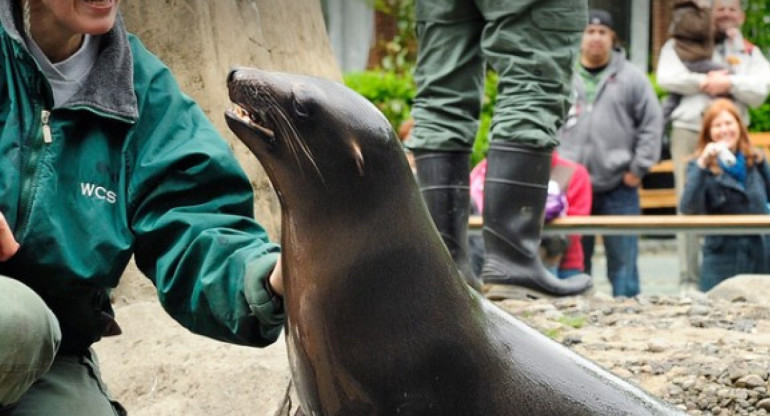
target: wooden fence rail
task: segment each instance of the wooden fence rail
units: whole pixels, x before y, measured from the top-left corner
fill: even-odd
[[[609,215],[607,216],[575,216],[559,218],[545,225],[543,233],[625,235],[629,234],[650,235],[673,235],[680,232],[695,233],[706,235],[713,234],[770,234],[770,215]],[[484,225],[481,216],[471,216],[469,223],[469,230],[473,233],[479,233]]]

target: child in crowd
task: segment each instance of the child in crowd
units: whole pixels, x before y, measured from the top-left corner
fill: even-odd
[[[669,34],[675,40],[674,49],[682,62],[690,71],[704,74],[712,71],[729,70],[729,66],[713,60],[715,40],[715,30],[712,19],[710,0],[675,0],[673,5],[672,18]],[[663,114],[666,124],[670,120],[670,116],[681,100],[681,95],[670,92],[663,104]],[[737,27],[727,31],[727,36],[733,41],[729,43],[742,43],[742,37]],[[730,61],[730,55],[727,59],[730,65],[738,64]]]

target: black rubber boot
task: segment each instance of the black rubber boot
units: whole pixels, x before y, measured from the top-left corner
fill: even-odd
[[[4,406],[0,405],[0,416],[11,416],[13,411],[16,407],[18,403],[14,403],[9,405]]]
[[[478,291],[481,291],[481,281],[472,271],[470,260],[468,242],[468,220],[470,208],[470,160],[469,153],[463,152],[420,151],[415,153],[415,162],[417,170],[417,177],[421,192],[434,222],[455,263],[469,285]]]
[[[542,263],[539,252],[551,162],[551,151],[504,142],[500,143],[495,142],[490,145],[484,191],[483,230],[486,253],[482,274],[483,283],[489,284],[487,297],[494,300],[516,298],[575,295],[586,291],[592,287],[591,277],[583,274],[562,280],[550,273]]]

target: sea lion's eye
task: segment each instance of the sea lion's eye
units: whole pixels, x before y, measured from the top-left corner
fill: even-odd
[[[309,113],[308,107],[295,98],[293,101],[294,110],[297,115],[302,117],[306,117],[310,116],[310,111]]]
[[[313,116],[316,109],[317,102],[315,97],[318,95],[318,91],[310,85],[304,84],[297,84],[292,89],[292,94],[291,99],[292,109],[297,116],[300,117],[305,118]]]

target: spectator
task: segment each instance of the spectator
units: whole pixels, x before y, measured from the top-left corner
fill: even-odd
[[[583,216],[590,215],[592,191],[588,172],[582,165],[563,159],[555,150],[552,155],[548,198],[546,204],[545,222],[561,216]],[[580,235],[572,235],[565,237],[557,235],[547,235],[542,238],[540,255],[550,272],[561,279],[565,279],[580,274],[584,271],[584,255]],[[484,159],[472,169],[470,186],[471,190],[472,211],[479,215],[483,210],[483,188],[488,160]],[[472,260],[474,271],[479,272],[483,263],[483,254],[484,250],[483,241],[480,236],[471,236],[471,242]],[[555,210],[549,209],[555,206]]]
[[[733,50],[728,39],[728,33],[732,30],[739,32],[745,17],[739,0],[714,0],[712,10],[715,27],[715,44],[713,61],[731,67],[732,74],[722,71],[712,71],[706,74],[692,72],[684,65],[676,52],[674,39],[668,40],[661,49],[656,75],[658,84],[665,90],[682,95],[681,102],[671,114],[671,155],[674,166],[674,177],[677,196],[681,198],[686,178],[685,174],[686,160],[696,149],[703,112],[714,98],[729,95],[735,102],[744,124],[749,126],[748,107],[757,107],[764,102],[770,90],[770,67],[761,50],[744,39],[738,50]],[[679,234],[677,238],[681,281],[685,289],[698,281],[698,238],[694,235]]]
[[[728,99],[718,99],[708,108],[704,115],[696,152],[687,167],[687,179],[680,203],[681,212],[687,214],[768,214],[767,204],[770,193],[770,167],[762,150],[751,145],[746,128],[740,116],[738,108]],[[738,274],[766,274],[770,272],[770,246],[766,237],[759,235],[712,235],[705,237],[702,249],[703,263],[700,285],[701,291],[707,291],[722,281]]]
[[[556,131],[568,107],[568,84],[573,66],[574,51],[586,14],[586,0],[516,0],[500,2],[473,2],[457,0],[417,0],[416,7],[418,54],[415,75],[417,91],[412,112],[415,122],[413,134],[407,145],[415,153],[418,181],[431,214],[458,267],[472,286],[479,288],[480,283],[471,270],[467,244],[467,226],[470,202],[469,191],[470,154],[477,131],[487,63],[499,74],[499,85],[490,135],[486,181],[483,235],[487,252],[481,278],[491,286],[488,296],[506,297],[535,292],[561,296],[581,293],[591,287],[591,278],[583,274],[563,281],[549,273],[537,256],[540,239],[552,149],[557,145]]]
[[[151,280],[166,311],[189,330],[223,341],[262,347],[276,341],[284,325],[279,248],[253,218],[253,188],[227,144],[201,110],[191,99],[181,92],[170,71],[133,36],[127,33],[117,8],[120,1],[0,0],[0,189],[0,415],[125,415],[123,407],[109,396],[100,377],[99,365],[91,345],[102,337],[120,333],[107,292],[116,286],[133,254],[139,269]]]
[[[672,20],[669,32],[673,41],[674,49],[678,57],[689,71],[704,74],[712,71],[729,70],[729,66],[712,60],[714,49],[714,28],[710,0],[675,0],[673,5]],[[663,108],[664,126],[669,124],[671,114],[681,100],[681,95],[671,91],[665,98]],[[738,29],[732,28],[726,32],[730,42],[742,42],[742,38]]]
[[[662,126],[661,111],[656,95],[646,76],[626,60],[623,50],[619,48],[611,15],[603,10],[592,10],[584,32],[580,52],[580,60],[573,82],[573,104],[561,133],[562,143],[559,150],[563,157],[584,165],[590,174],[593,191],[591,215],[637,215],[641,213],[638,190],[642,179],[650,167],[657,162],[660,154]],[[637,236],[604,236],[604,246],[607,259],[607,274],[611,282],[614,296],[635,296],[641,291],[637,266],[638,245]],[[585,271],[591,273],[591,260],[595,241],[594,236],[584,236]]]

